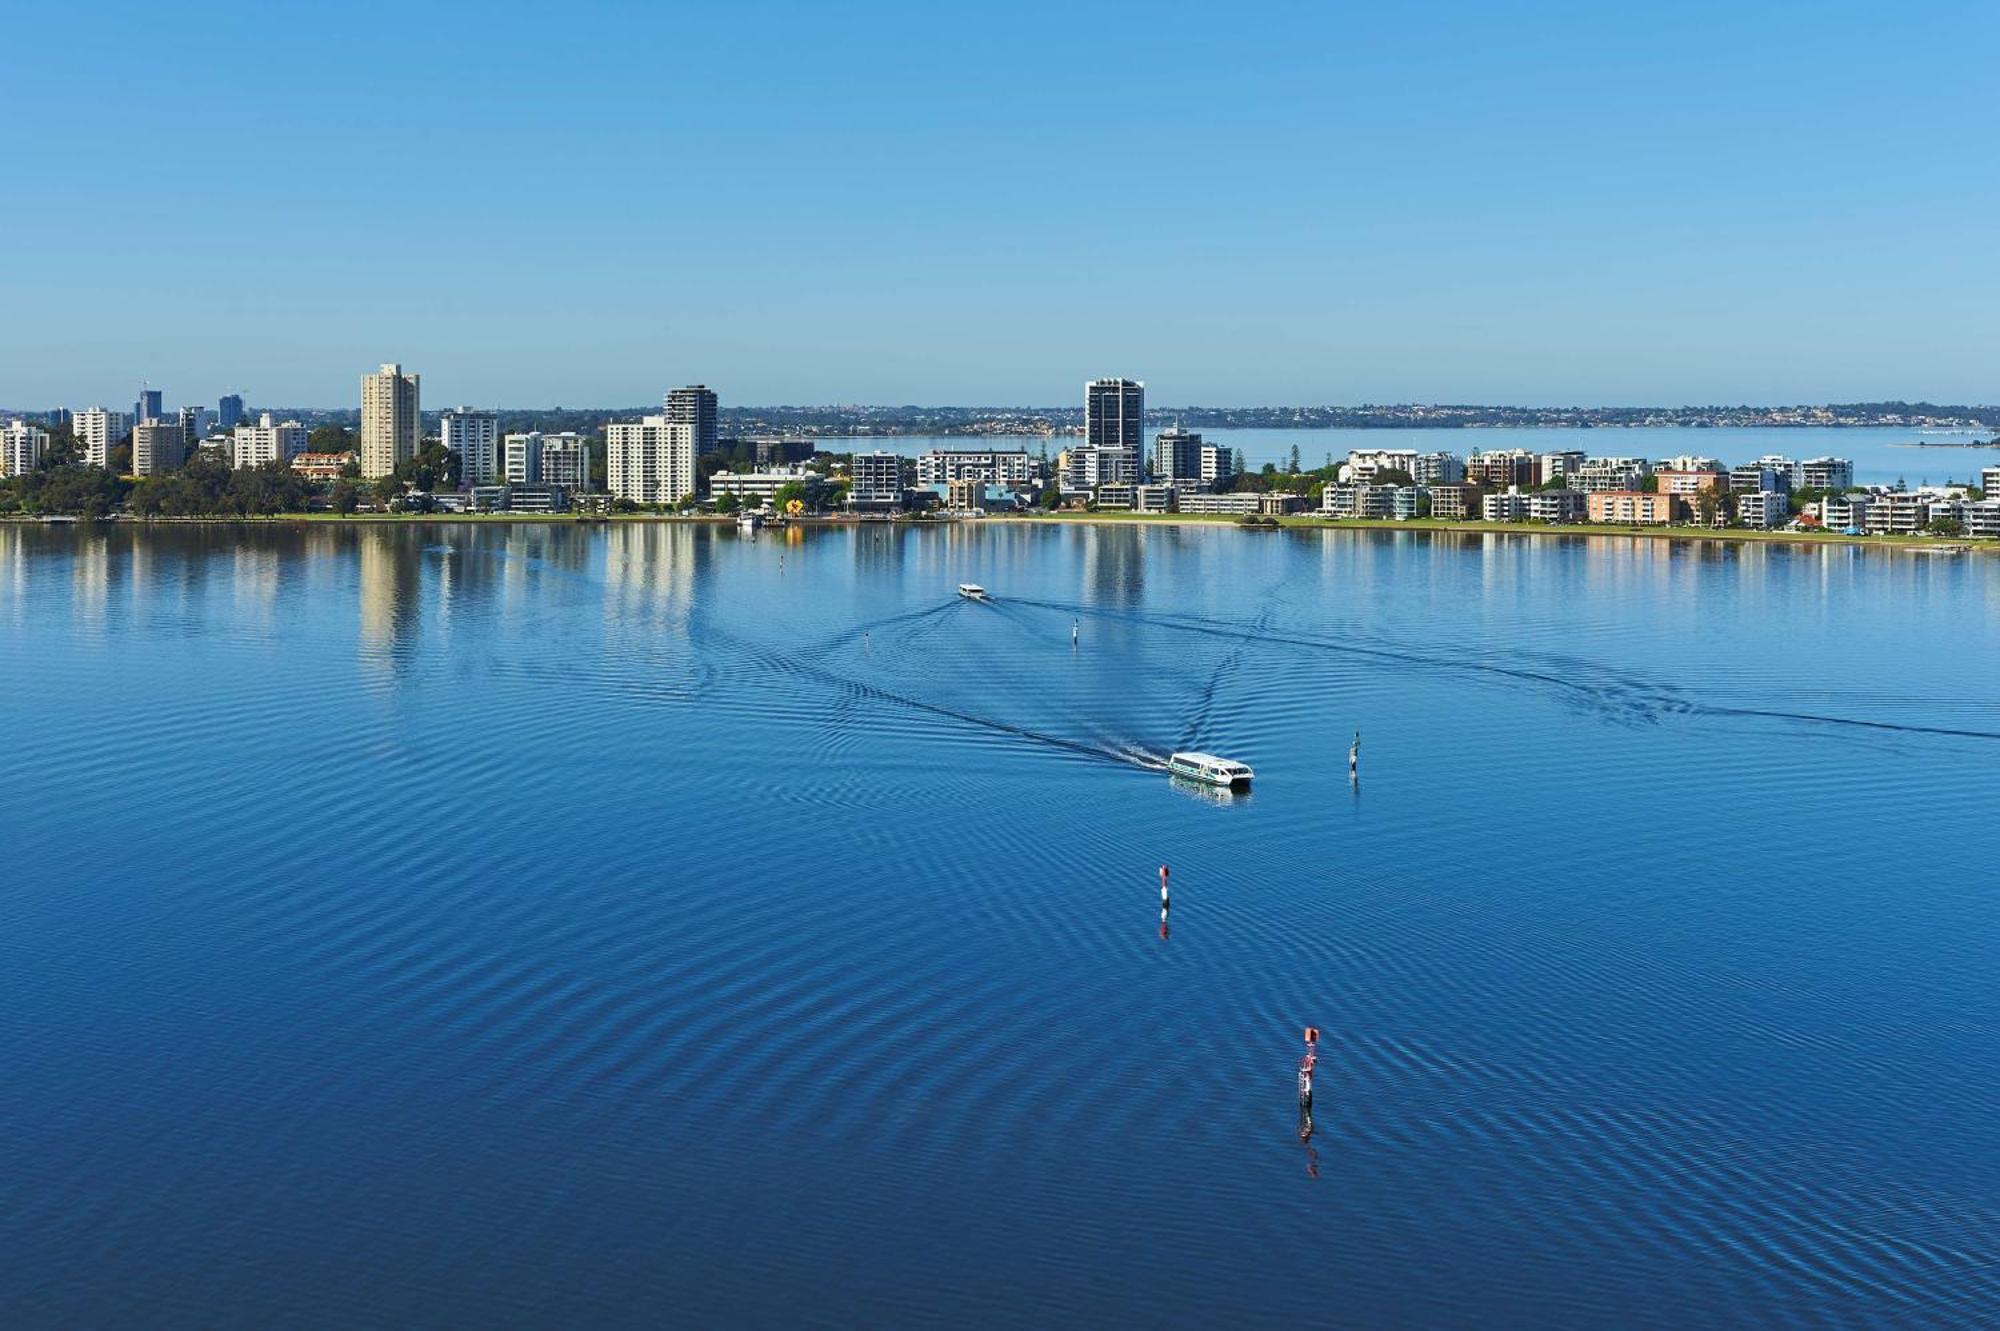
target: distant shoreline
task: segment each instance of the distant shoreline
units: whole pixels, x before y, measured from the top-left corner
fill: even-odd
[[[831,516],[794,519],[800,527],[833,528],[892,526],[926,529],[968,525],[1177,526],[1221,527],[1256,534],[1280,530],[1385,531],[1435,535],[1472,534],[1544,538],[1609,537],[1626,539],[1816,546],[1836,545],[1985,555],[2000,554],[2000,542],[1922,535],[1862,535],[1745,529],[1469,521],[1442,519],[1327,519],[1308,514],[1277,518],[1278,527],[1246,527],[1233,515],[1091,512],[1075,513],[996,515],[973,519],[867,520]],[[42,526],[135,527],[333,525],[513,524],[590,526],[638,524],[734,525],[734,518],[726,515],[633,513],[605,515],[506,513],[474,514],[311,514],[269,516],[67,519],[51,523],[42,517],[17,514],[0,515],[0,523]]]

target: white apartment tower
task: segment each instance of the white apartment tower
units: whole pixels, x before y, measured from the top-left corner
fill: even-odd
[[[294,457],[306,450],[309,432],[305,425],[295,420],[274,423],[272,414],[262,413],[257,424],[237,424],[231,435],[231,464],[238,469],[254,467],[275,461],[289,464]]]
[[[494,484],[499,474],[497,414],[461,406],[442,415],[440,437],[442,445],[460,456],[462,482],[471,485]]]
[[[1129,449],[1129,476],[1134,480],[1143,479],[1144,459],[1144,384],[1138,381],[1123,379],[1098,379],[1087,382],[1085,388],[1085,446],[1099,448]]]
[[[420,434],[420,406],[419,375],[403,373],[399,364],[383,364],[377,373],[363,375],[360,429],[360,464],[365,478],[377,479],[391,475],[400,464],[416,456]]]
[[[0,476],[16,476],[35,470],[48,444],[49,436],[45,431],[16,418],[0,431]]]
[[[615,422],[607,425],[607,488],[613,496],[638,504],[674,504],[694,493],[697,422],[670,420],[667,415],[645,417],[639,422]]]
[[[73,429],[77,447],[84,465],[108,468],[110,451],[121,440],[130,426],[125,414],[100,407],[92,407],[73,413]]]

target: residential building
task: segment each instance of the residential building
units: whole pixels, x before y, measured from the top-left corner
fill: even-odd
[[[1569,480],[1569,487],[1589,493],[1600,491],[1636,491],[1640,489],[1643,478],[1652,472],[1651,463],[1644,458],[1622,457],[1603,457],[1599,458],[1586,458]]]
[[[440,421],[440,443],[460,457],[461,486],[492,484],[500,476],[498,418],[495,412],[463,406],[443,414]]]
[[[1586,511],[1586,497],[1581,491],[1559,488],[1532,492],[1527,495],[1526,519],[1532,521],[1559,523],[1582,521]]]
[[[691,442],[697,457],[717,450],[718,397],[705,386],[697,384],[669,390],[664,399],[664,415],[669,423],[688,426],[691,431]]]
[[[1393,448],[1351,449],[1346,465],[1341,469],[1340,478],[1354,484],[1372,484],[1380,472],[1395,472],[1405,474],[1416,480],[1419,455],[1415,449]]]
[[[292,456],[290,464],[294,472],[310,480],[328,482],[341,478],[348,465],[358,462],[358,453],[351,450],[331,453],[302,452]]]
[[[1540,454],[1537,460],[1536,483],[1544,486],[1558,484],[1572,489],[1571,481],[1580,470],[1587,456],[1580,450],[1564,450]]]
[[[1528,516],[1528,495],[1516,486],[1511,486],[1506,490],[1485,495],[1482,502],[1482,519],[1489,522],[1509,522],[1526,520]]]
[[[1423,516],[1423,505],[1428,493],[1426,487],[1419,485],[1395,486],[1391,493],[1391,518],[1402,522]]]
[[[217,429],[226,435],[243,421],[245,416],[243,398],[235,393],[221,396],[218,405]]]
[[[1466,461],[1466,475],[1468,479],[1502,491],[1514,486],[1526,487],[1534,484],[1539,462],[1537,455],[1524,448],[1475,453]]]
[[[1183,493],[1178,496],[1178,512],[1185,514],[1222,515],[1253,515],[1258,513],[1260,496],[1254,493],[1230,493],[1220,494],[1198,493]]]
[[[190,445],[204,436],[203,424],[204,410],[193,406],[185,406],[177,410],[177,419],[183,433],[183,437]]]
[[[1259,494],[1258,512],[1265,516],[1285,516],[1303,511],[1308,506],[1305,496],[1287,492],[1276,491]]]
[[[1771,488],[1762,490],[1739,492],[1736,497],[1738,519],[1743,525],[1753,528],[1770,530],[1785,526],[1791,519],[1788,489]]]
[[[506,434],[503,444],[503,478],[508,485],[542,484],[542,448],[544,436],[540,431]]]
[[[1694,504],[1696,496],[1705,490],[1727,491],[1729,487],[1729,475],[1718,463],[1711,467],[1696,469],[1665,467],[1655,470],[1659,492],[1682,499],[1690,505]]]
[[[1823,457],[1804,461],[1799,466],[1799,477],[1801,488],[1824,490],[1845,490],[1854,486],[1854,474],[1851,460]]]
[[[1867,534],[1913,535],[1931,520],[1932,501],[1929,496],[1914,492],[1889,491],[1871,495],[1862,526]]]
[[[239,424],[230,436],[230,461],[232,466],[239,469],[252,467],[275,461],[289,464],[293,458],[306,450],[309,428],[295,420],[275,423],[270,412],[262,413],[257,424]]]
[[[1174,484],[1157,483],[1153,484],[1140,484],[1133,487],[1133,511],[1148,513],[1168,513],[1176,511],[1178,488]]]
[[[363,476],[370,479],[386,477],[417,454],[420,434],[420,392],[419,375],[403,373],[399,364],[383,364],[377,372],[363,376],[360,427],[360,451]]]
[[[1666,471],[1716,473],[1726,473],[1728,469],[1718,459],[1697,455],[1680,455],[1659,463],[1655,470]]]
[[[154,476],[180,467],[186,461],[187,437],[178,420],[171,422],[154,419],[140,422],[133,430],[132,471],[135,476]]]
[[[101,407],[92,407],[74,413],[73,430],[80,461],[86,465],[102,468],[109,467],[109,452],[120,443],[132,426],[125,413],[110,411]]]
[[[2000,498],[2000,466],[1992,466],[1981,469],[1980,478],[1980,489],[1991,498]]]
[[[48,432],[16,418],[0,429],[0,476],[17,476],[33,471],[38,467],[49,442]]]
[[[1138,381],[1123,379],[1096,379],[1085,384],[1085,444],[1091,448],[1124,450],[1130,455],[1120,474],[1132,482],[1142,478],[1144,460],[1144,384]]]
[[[1398,486],[1349,482],[1328,485],[1322,493],[1321,515],[1331,519],[1386,519],[1393,515],[1393,497]]]
[[[1466,477],[1464,460],[1447,450],[1416,454],[1414,466],[1410,469],[1412,477],[1416,484],[1423,487],[1463,483]]]
[[[1967,536],[1991,539],[2000,538],[2000,496],[1980,501],[1963,503],[1960,516],[1964,522]]]
[[[1668,525],[1677,513],[1676,500],[1671,495],[1631,490],[1598,490],[1585,493],[1587,519],[1594,523],[1651,525]]]
[[[797,484],[802,488],[809,506],[817,508],[819,495],[827,486],[826,477],[802,467],[780,467],[745,473],[719,472],[710,476],[708,483],[710,499],[714,500],[729,495],[754,507],[772,506],[778,491],[791,484]]]
[[[1470,484],[1461,482],[1426,486],[1430,502],[1431,517],[1461,520],[1478,515],[1482,510],[1478,488]]]
[[[916,480],[919,487],[933,487],[963,480],[975,480],[1012,487],[1029,485],[1034,467],[1026,450],[940,449],[924,453],[916,461]]]
[[[1851,494],[1833,493],[1820,502],[1819,508],[1821,523],[1826,530],[1837,532],[1859,532],[1866,529],[1873,497],[1865,494]],[[1803,467],[1810,468],[1813,463],[1807,462]],[[1808,481],[1807,488],[1815,488]]]
[[[1170,484],[1196,484],[1201,481],[1202,463],[1202,435],[1178,427],[1160,432],[1153,439],[1153,475]]]
[[[1800,464],[1795,460],[1782,455],[1766,455],[1755,460],[1753,465],[1761,469],[1767,469],[1780,478],[1782,483],[1774,488],[1789,490],[1798,488],[1800,483]]]
[[[1133,484],[1136,479],[1131,451],[1121,446],[1076,445],[1066,450],[1061,456],[1060,483],[1064,492],[1089,492],[1108,484]]]
[[[1731,469],[1729,475],[1729,489],[1740,494],[1779,490],[1790,491],[1792,474],[1790,468],[1772,465],[1771,460],[1761,460],[1751,463],[1739,464]]]
[[[666,415],[648,416],[639,421],[607,424],[607,487],[615,497],[637,504],[652,505],[675,504],[695,493],[695,449],[696,423],[670,421]]]
[[[1094,505],[1100,509],[1124,511],[1132,509],[1136,502],[1136,486],[1130,483],[1111,483],[1099,486],[1093,496]]]
[[[902,457],[894,452],[878,451],[853,454],[850,465],[849,507],[858,510],[892,510],[900,507],[903,500]]]
[[[1225,445],[1202,443],[1199,450],[1199,479],[1203,485],[1212,488],[1219,483],[1230,480],[1234,474],[1234,460],[1232,451]]]
[[[567,491],[562,486],[539,484],[508,484],[504,487],[506,494],[504,507],[510,512],[553,513],[567,511],[569,504]]]
[[[573,493],[590,490],[591,481],[590,469],[591,441],[587,436],[576,432],[554,432],[543,434],[541,439],[539,483],[561,487]]]

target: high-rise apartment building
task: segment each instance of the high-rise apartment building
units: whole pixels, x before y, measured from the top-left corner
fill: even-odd
[[[646,417],[637,422],[614,422],[607,425],[607,488],[615,497],[639,504],[673,504],[695,493],[696,422],[671,420],[665,415]]]
[[[499,474],[497,415],[493,412],[462,407],[441,416],[440,439],[443,446],[459,455],[461,461],[461,483],[468,485],[487,485],[495,482]]]
[[[1144,453],[1144,384],[1138,381],[1123,379],[1099,379],[1087,382],[1085,389],[1085,445],[1096,448],[1118,448],[1130,450],[1129,472],[1134,480],[1143,479]]]
[[[1203,484],[1211,487],[1234,476],[1234,460],[1232,452],[1226,445],[1203,443],[1199,449],[1200,468],[1199,477]]]
[[[575,491],[588,491],[590,487],[590,440],[584,435],[574,432],[547,433],[541,436],[540,483],[549,486],[560,486]]]
[[[851,457],[848,503],[850,508],[882,510],[900,508],[903,499],[902,457],[894,452],[879,450],[870,452],[856,452]]]
[[[101,407],[92,407],[74,413],[73,429],[80,460],[83,464],[102,468],[108,467],[110,450],[120,443],[130,426],[124,413],[111,411]]]
[[[140,422],[133,428],[132,457],[132,473],[141,477],[158,475],[179,467],[186,461],[187,437],[178,420],[170,422],[155,418]]]
[[[224,433],[231,432],[244,421],[244,409],[243,398],[235,393],[221,396],[218,404],[217,429]]]
[[[260,466],[274,461],[288,464],[307,449],[309,430],[304,424],[295,420],[274,423],[272,415],[266,411],[256,424],[239,424],[231,434],[231,465],[239,469]]]
[[[16,418],[0,429],[0,476],[16,476],[35,470],[49,442],[48,432]]]
[[[378,372],[362,377],[361,438],[361,465],[364,478],[377,479],[391,475],[399,465],[416,456],[420,434],[420,395],[418,374],[404,374],[398,364],[383,364]]]
[[[542,484],[542,447],[544,436],[539,432],[509,433],[504,439],[504,478],[507,483],[515,485]]]
[[[1177,427],[1157,433],[1153,441],[1153,475],[1163,482],[1179,485],[1196,485],[1202,480],[1202,436]]]
[[[673,389],[666,394],[664,404],[666,422],[673,423],[691,426],[693,447],[697,456],[715,451],[717,443],[718,398],[716,394],[701,384]]]

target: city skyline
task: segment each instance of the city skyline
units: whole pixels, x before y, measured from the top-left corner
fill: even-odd
[[[2000,295],[2000,261],[1985,242],[1987,119],[1936,67],[1939,52],[1988,50],[2000,27],[1992,6],[1932,2],[1877,12],[1697,3],[1657,12],[1433,5],[1419,11],[1287,6],[1250,25],[1197,10],[1094,8],[1120,32],[1121,60],[1097,61],[1068,7],[1021,5],[1002,23],[881,4],[829,13],[802,6],[481,12],[448,3],[409,10],[386,45],[340,12],[301,13],[274,27],[238,5],[206,0],[169,10],[31,9],[10,19],[17,47],[91,59],[94,95],[76,98],[57,58],[14,70],[9,160],[23,179],[63,180],[63,207],[15,210],[6,223],[21,318],[0,331],[0,402],[126,405],[141,379],[205,402],[241,388],[263,403],[344,403],[353,368],[400,359],[472,403],[644,402],[677,365],[746,402],[1060,402],[1078,364],[1141,366],[1162,403],[1991,401],[1996,395],[1987,313]],[[520,205],[551,175],[578,184],[558,223]],[[562,100],[521,101],[513,90],[554,70],[574,70]],[[355,173],[362,144],[371,176],[409,182],[392,212]],[[155,58],[161,50],[200,52],[201,96],[183,96],[187,65]],[[288,73],[297,50],[314,51],[314,89],[302,95]],[[188,199],[182,209],[130,209],[134,189]],[[202,205],[227,190],[277,200],[252,210]],[[1165,96],[1176,71],[1196,78],[1196,96]],[[161,150],[129,152],[135,122]],[[671,51],[676,78],[650,76]],[[1108,159],[1125,184],[1101,188]]]

